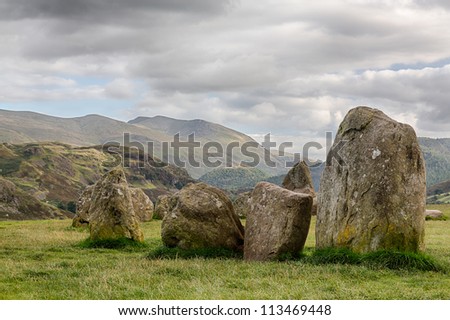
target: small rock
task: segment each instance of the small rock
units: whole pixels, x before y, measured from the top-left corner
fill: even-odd
[[[440,220],[444,219],[444,217],[443,213],[439,210],[426,210],[425,213],[425,219],[428,220]]]

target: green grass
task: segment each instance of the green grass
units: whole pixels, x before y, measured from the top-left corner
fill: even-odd
[[[305,256],[301,261],[314,264],[338,264],[359,265],[374,269],[385,269],[419,271],[431,271],[444,273],[448,273],[448,268],[445,264],[437,262],[434,258],[423,253],[384,251],[380,251],[364,254],[355,253],[347,249],[336,249],[331,248],[314,251],[310,256]]]
[[[242,259],[243,256],[242,253],[237,252],[227,249],[219,249],[209,248],[193,249],[185,250],[177,248],[169,248],[165,246],[160,246],[150,252],[147,256],[148,259],[195,259],[199,258],[210,259]]]
[[[149,245],[146,243],[137,242],[127,238],[112,239],[104,240],[91,240],[89,237],[79,244],[80,248],[94,249],[99,248],[110,249],[133,250],[137,250],[145,248],[149,248]]]
[[[146,239],[144,245],[125,244],[103,245],[89,243],[87,230],[70,228],[71,220],[53,221],[0,222],[0,299],[304,299],[450,299],[450,278],[448,272],[422,271],[418,268],[402,267],[399,262],[407,258],[375,257],[378,266],[367,262],[352,264],[337,260],[327,263],[299,260],[279,262],[245,262],[223,250],[214,257],[212,252],[191,252],[188,257],[176,250],[163,248],[160,236],[160,221],[154,221],[143,224],[143,229]],[[450,221],[426,221],[426,257],[440,265],[450,266]],[[313,225],[306,244],[305,256],[310,259],[321,254],[314,251]],[[450,215],[450,206],[438,206],[446,215]]]

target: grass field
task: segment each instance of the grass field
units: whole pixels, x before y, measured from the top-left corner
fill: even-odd
[[[0,299],[174,299],[450,299],[450,273],[395,270],[349,265],[314,265],[299,261],[260,263],[250,263],[235,259],[158,259],[150,260],[146,258],[150,251],[160,246],[160,221],[153,221],[143,225],[146,243],[143,247],[116,249],[86,249],[79,244],[88,237],[88,232],[73,229],[69,220],[52,221],[0,222]],[[450,221],[426,221],[426,253],[444,265],[450,266]],[[313,250],[314,244],[313,225],[307,243],[307,251]],[[431,207],[441,210],[450,218],[450,204]]]

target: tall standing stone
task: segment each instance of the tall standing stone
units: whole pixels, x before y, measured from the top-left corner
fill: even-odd
[[[259,182],[253,191],[250,200],[250,210],[247,217],[244,251],[244,260],[263,261],[278,259],[284,254],[294,256],[298,255],[304,246],[309,230],[311,218],[311,209],[313,200],[311,195],[291,191],[267,182]]]
[[[322,175],[319,198],[319,208],[316,227],[316,248],[337,247],[345,247],[357,252],[367,252],[384,250],[419,251],[423,245],[426,192],[425,168],[424,162],[415,132],[411,126],[394,121],[379,110],[366,107],[357,107],[349,112],[341,124],[332,149],[328,156],[327,165]]]
[[[105,174],[94,186],[92,190],[89,212],[89,216],[90,236],[92,240],[104,240],[124,238],[128,238],[139,242],[143,241],[143,234],[139,226],[139,223],[134,210],[131,194],[123,170],[118,167]]]

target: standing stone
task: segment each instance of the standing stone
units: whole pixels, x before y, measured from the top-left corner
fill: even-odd
[[[357,252],[368,252],[382,250],[418,251],[423,246],[424,230],[424,218],[426,195],[425,166],[421,151],[413,128],[408,125],[396,122],[378,110],[365,107],[359,107],[350,111],[340,125],[333,148],[334,152],[329,153],[326,167],[322,175],[319,198],[319,208],[316,227],[316,248],[345,247]],[[338,155],[332,158],[338,150]]]
[[[312,196],[304,193],[298,193],[288,190],[267,182],[259,182],[255,188],[251,196],[250,205],[251,208],[247,217],[244,253],[244,260],[250,260],[263,261],[276,259],[280,257],[284,254],[288,254],[294,256],[298,255],[303,249],[309,230],[311,218]]]
[[[143,189],[129,187],[131,198],[133,204],[133,208],[136,216],[139,222],[147,222],[152,220],[153,215],[154,205],[148,197],[142,190]],[[92,213],[91,207],[93,198],[94,185],[86,187],[80,196],[77,203],[77,211],[72,223],[73,227],[83,227],[89,225],[90,217]]]
[[[157,198],[157,199],[155,207],[154,218],[160,220],[162,220],[169,211],[170,209],[170,196],[168,195],[162,195]]]
[[[235,212],[239,218],[244,219],[247,217],[248,213],[250,210],[250,202],[251,192],[244,192],[240,194],[239,194],[233,203],[234,208]]]
[[[165,245],[169,247],[178,247],[182,249],[215,248],[226,248],[234,250],[242,250],[244,239],[244,229],[239,219],[235,213],[231,202],[224,192],[217,188],[208,185],[204,183],[198,183],[196,184],[189,184],[170,198],[168,212],[162,222],[162,239]]]
[[[294,166],[288,173],[283,181],[282,186],[287,189],[299,193],[303,193],[311,195],[313,198],[312,215],[317,215],[317,199],[314,187],[313,181],[310,170],[308,166],[305,161],[301,161]]]
[[[89,209],[89,218],[90,234],[91,240],[101,240],[127,238],[140,242],[143,241],[143,234],[139,226],[139,223],[134,210],[131,194],[122,168],[116,168],[107,173],[94,185],[91,197],[91,203]]]
[[[140,222],[147,222],[152,220],[154,211],[154,207],[153,203],[141,188],[129,188],[136,217]]]

